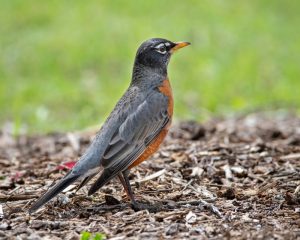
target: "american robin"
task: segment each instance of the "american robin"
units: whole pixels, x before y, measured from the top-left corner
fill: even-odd
[[[179,42],[175,43],[165,39],[157,38],[153,38],[142,43],[137,52],[135,59],[133,70],[132,79],[129,87],[117,104],[84,154],[70,171],[57,183],[51,188],[32,205],[29,211],[31,213],[35,211],[45,204],[71,184],[78,180],[82,181],[77,189],[79,189],[98,173],[101,172],[100,176],[88,191],[89,196],[94,193],[113,178],[118,176],[135,210],[140,209],[139,205],[135,200],[129,181],[128,176],[131,168],[139,164],[153,154],[158,148],[167,134],[172,119],[173,111],[173,100],[172,91],[168,77],[167,68],[170,58],[173,52],[190,44],[187,42]]]

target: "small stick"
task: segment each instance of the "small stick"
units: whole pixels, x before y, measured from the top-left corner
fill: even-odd
[[[140,179],[138,179],[133,182],[139,183],[146,182],[153,179],[157,178],[164,174],[166,171],[167,170],[163,169],[150,175],[145,177],[146,178]],[[133,184],[132,182],[131,185]]]
[[[185,191],[187,187],[190,187],[188,186],[192,184],[194,180],[192,178],[184,187],[181,191],[181,192]]]
[[[3,219],[4,218],[4,214],[2,205],[0,203],[0,219]]]
[[[26,200],[35,198],[39,197],[36,195],[27,195],[23,194],[15,195],[2,195],[1,193],[0,197],[0,201],[15,201]]]
[[[220,219],[224,219],[223,215],[222,214],[217,207],[212,204],[207,202],[207,201],[201,199],[200,201],[202,202],[200,203],[204,205],[204,207],[208,208],[211,212],[217,215]]]
[[[22,186],[20,185],[18,186],[9,192],[8,191],[8,195],[10,195],[16,191]]]
[[[88,208],[85,210],[90,211],[90,210],[94,211],[105,211],[110,210],[119,209],[119,208],[123,210],[124,209],[128,207],[130,205],[127,203],[120,203],[122,204],[110,205],[103,205],[95,207]]]

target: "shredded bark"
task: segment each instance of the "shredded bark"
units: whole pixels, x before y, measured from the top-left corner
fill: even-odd
[[[72,186],[36,213],[30,216],[27,211],[32,202],[52,185],[54,181],[66,174],[68,166],[82,154],[94,136],[94,132],[59,133],[42,136],[22,136],[15,138],[3,129],[0,135],[0,239],[63,239],[79,239],[81,231],[102,232],[110,239],[218,239],[222,238],[241,239],[297,239],[300,235],[300,119],[290,114],[278,113],[274,114],[252,114],[244,117],[221,120],[212,120],[204,124],[189,122],[175,124],[160,150],[150,159],[134,169],[131,175],[131,181],[138,201],[150,205],[152,209],[134,212],[118,179],[112,181],[91,197],[86,196],[90,185],[84,187],[75,193],[76,187]]]

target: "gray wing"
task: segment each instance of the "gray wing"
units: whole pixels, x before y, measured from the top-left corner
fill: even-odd
[[[168,115],[168,98],[159,92],[155,92],[145,99],[145,100],[135,111],[130,114],[113,135],[107,148],[103,156],[102,163],[104,170],[101,175],[91,188],[88,195],[92,194],[118,174],[126,169],[144,152],[146,148],[158,135],[165,126],[170,122],[170,118]]]

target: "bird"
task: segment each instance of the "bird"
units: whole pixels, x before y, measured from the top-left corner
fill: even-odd
[[[60,180],[31,205],[29,212],[31,214],[48,202],[70,185],[81,180],[77,190],[85,185],[99,173],[98,179],[93,183],[88,192],[88,196],[93,194],[112,179],[118,177],[131,203],[132,208],[137,211],[142,209],[141,204],[136,201],[134,194],[129,181],[129,174],[131,169],[150,157],[153,153],[157,151],[167,134],[171,124],[173,113],[173,107],[174,103],[172,90],[168,76],[168,64],[173,53],[179,49],[191,44],[188,42],[173,42],[169,40],[161,38],[152,38],[143,42],[138,49],[135,58],[130,85],[117,103],[112,111],[94,138],[85,152],[79,159],[71,170]]]

